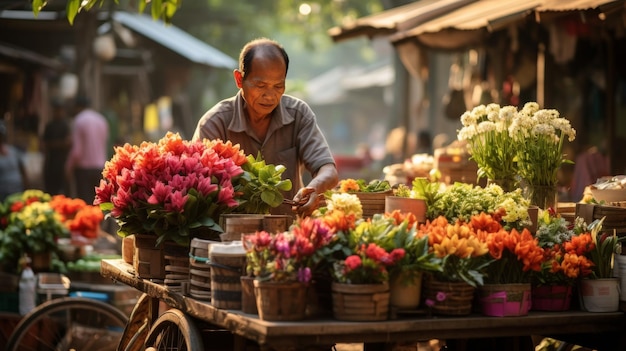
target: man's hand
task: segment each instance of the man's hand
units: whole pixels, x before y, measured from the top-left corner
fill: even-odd
[[[304,187],[299,190],[293,199],[294,205],[292,206],[292,210],[302,217],[310,216],[314,210],[318,208],[319,203],[320,199],[316,191],[313,187]]]

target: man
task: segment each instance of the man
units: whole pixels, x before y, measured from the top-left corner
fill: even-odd
[[[78,113],[75,118],[72,129],[72,147],[65,165],[65,171],[67,176],[73,179],[75,186],[76,196],[84,200],[89,204],[93,203],[95,196],[95,188],[99,183],[102,176],[101,172],[107,159],[107,150],[109,129],[106,118],[98,112],[90,108],[90,100],[86,97],[81,96],[76,99],[76,106]]]
[[[326,140],[317,124],[315,114],[305,102],[292,96],[284,95],[289,59],[283,47],[275,41],[265,38],[260,38],[247,43],[242,49],[239,59],[239,68],[233,71],[234,79],[239,91],[235,96],[220,102],[202,116],[193,135],[194,140],[202,138],[227,140],[240,145],[246,154],[256,155],[260,152],[268,164],[282,164],[287,168],[282,177],[292,180],[293,188],[285,197],[292,198],[295,204],[292,208],[281,206],[275,213],[286,213],[294,211],[303,216],[309,215],[318,206],[320,194],[336,186],[338,182],[338,175],[333,158]],[[313,177],[305,187],[302,178],[302,172],[305,167]]]
[[[53,195],[62,194],[68,194],[67,180],[65,176],[65,165],[71,146],[71,132],[70,125],[66,117],[66,111],[61,100],[56,99],[52,101],[52,118],[46,125],[41,140],[41,149],[44,153],[44,163],[43,172],[44,190],[48,193]]]

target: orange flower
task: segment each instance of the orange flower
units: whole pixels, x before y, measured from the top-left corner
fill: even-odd
[[[353,179],[347,178],[349,179],[344,179],[340,181],[339,188],[339,192],[345,192],[343,193],[350,192],[357,192],[361,189],[357,181]]]
[[[408,220],[408,227],[413,227],[417,222],[417,218],[414,213],[408,212],[403,212],[399,210],[395,210],[390,213],[385,213],[384,216],[390,218],[394,219],[394,221],[395,225],[399,225],[406,220],[407,222]]]

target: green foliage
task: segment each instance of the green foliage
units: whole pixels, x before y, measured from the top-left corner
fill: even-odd
[[[247,161],[242,167],[245,172],[240,181],[243,187],[239,189],[242,193],[240,204],[234,211],[240,213],[263,214],[269,214],[271,208],[277,207],[282,204],[284,197],[282,192],[292,190],[292,182],[288,179],[283,180],[282,175],[286,169],[284,165],[277,165],[267,164],[260,153],[255,157],[248,154]]]
[[[165,23],[170,23],[174,15],[182,4],[182,0],[138,0],[138,12],[143,13],[150,3],[150,10],[151,16],[155,19],[162,19]],[[88,11],[97,6],[97,8],[102,8],[105,3],[112,2],[117,6],[119,5],[119,0],[67,0],[66,7],[66,11],[68,22],[73,25],[76,16],[82,11]],[[43,0],[32,0],[32,7],[34,16],[37,17],[39,13],[47,5],[47,1]]]
[[[607,233],[603,233],[602,228],[605,217],[595,220],[587,226],[591,232],[592,240],[596,247],[588,253],[588,256],[594,264],[591,276],[594,279],[612,278],[613,274],[614,254],[621,254],[621,242],[626,240],[626,236],[618,237],[614,231],[612,234]]]

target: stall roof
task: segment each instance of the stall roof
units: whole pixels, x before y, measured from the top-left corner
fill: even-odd
[[[392,34],[399,31],[411,28],[421,23],[478,0],[421,0],[406,5],[400,6],[378,13],[357,19],[343,25],[331,28],[327,33],[336,41],[340,41],[364,35],[370,37],[381,35]]]
[[[169,25],[159,20],[155,20],[148,15],[125,12],[115,12],[113,15],[113,20],[132,30],[143,36],[148,38],[186,58],[191,61],[196,63],[218,68],[233,69],[238,66],[237,61],[224,53],[178,28],[173,25]]]
[[[32,51],[9,44],[0,42],[0,57],[5,56],[14,59],[22,60],[41,66],[59,70],[63,69],[63,64],[59,61],[55,59],[51,58],[45,56]]]
[[[401,43],[407,40],[414,40],[425,46],[440,49],[454,49],[480,42],[486,38],[490,33],[516,21],[520,21],[533,14],[539,19],[545,13],[597,9],[601,12],[608,8],[624,9],[624,0],[524,0],[491,0],[443,1],[421,0],[410,4],[394,8],[372,15],[363,17],[343,26],[331,28],[328,33],[335,41],[339,41],[361,35],[366,35],[370,38],[377,35],[390,35],[390,41],[395,44]]]

